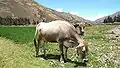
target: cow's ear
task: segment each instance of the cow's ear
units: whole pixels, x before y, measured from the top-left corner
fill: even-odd
[[[86,49],[84,45],[82,48],[82,51],[86,51]]]

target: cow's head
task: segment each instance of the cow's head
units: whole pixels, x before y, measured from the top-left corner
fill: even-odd
[[[77,49],[77,55],[81,57],[82,59],[82,61],[83,63],[88,61],[88,59],[86,57],[88,53],[88,45],[85,41],[83,45],[81,44],[80,44],[76,47]]]
[[[78,34],[80,35],[84,35],[84,31],[85,25],[84,23],[75,23],[73,24],[76,29]]]

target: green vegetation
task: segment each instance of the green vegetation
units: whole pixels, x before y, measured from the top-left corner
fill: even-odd
[[[0,42],[0,68],[75,68],[84,68],[86,67],[80,64],[80,59],[79,57],[75,57],[73,49],[70,49],[68,53],[68,58],[72,60],[71,62],[68,62],[64,64],[60,63],[58,59],[59,57],[59,51],[58,47],[56,43],[51,43],[47,44],[47,53],[49,57],[48,58],[47,60],[43,60],[42,57],[43,51],[40,50],[41,57],[36,58],[35,56],[34,58],[35,52],[32,40],[34,36],[35,28],[33,27],[0,27],[0,37],[1,35]],[[113,28],[117,26],[118,25],[93,25],[85,28],[85,33],[86,31],[84,38],[89,44],[89,54],[88,56],[89,62],[87,62],[87,64],[86,68],[119,68],[120,66],[120,59],[119,61],[120,55],[120,47],[119,45],[120,43],[118,42],[115,43],[115,40],[110,39],[106,37],[106,35],[105,31]],[[52,56],[49,56],[50,54]],[[42,49],[41,47],[40,49]]]
[[[32,41],[34,36],[35,28],[36,27],[28,27],[20,26],[22,27],[13,26],[9,27],[5,26],[1,26],[3,27],[0,27],[0,36],[3,37],[7,38],[8,39],[12,40],[17,43],[27,43]]]

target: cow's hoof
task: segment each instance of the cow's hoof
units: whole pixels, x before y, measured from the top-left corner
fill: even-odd
[[[46,60],[44,58],[40,58],[40,60]]]
[[[65,61],[60,61],[61,63],[65,63]]]
[[[65,62],[67,62],[72,61],[70,59],[66,59]]]
[[[82,61],[83,63],[88,62],[88,59],[83,59]]]
[[[61,59],[60,60],[61,63],[65,63],[65,60]]]
[[[37,57],[39,57],[39,55],[34,56]]]

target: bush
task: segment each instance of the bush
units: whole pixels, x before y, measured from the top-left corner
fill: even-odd
[[[28,18],[19,18],[7,17],[0,17],[0,25],[30,25],[30,19]]]

